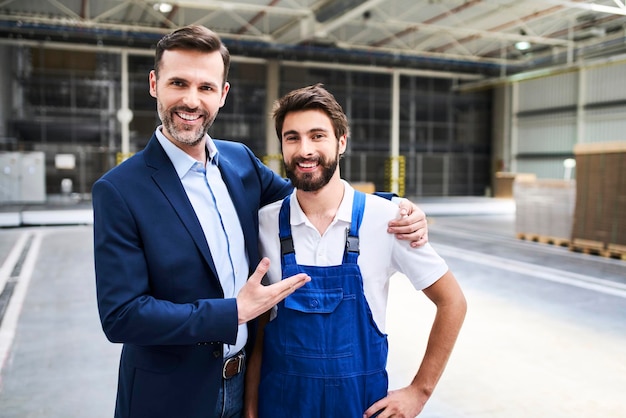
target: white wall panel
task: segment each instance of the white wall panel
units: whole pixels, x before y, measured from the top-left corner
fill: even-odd
[[[553,153],[572,152],[576,137],[576,116],[572,113],[566,114],[554,114],[543,116],[524,117],[518,119],[518,130],[517,147],[514,154],[525,153]]]
[[[559,158],[549,159],[542,158],[540,159],[521,159],[516,161],[516,172],[521,173],[534,173],[540,179],[564,179],[565,171],[563,164],[563,159]]]
[[[607,63],[597,66],[589,66],[584,69],[584,73],[574,72],[516,83],[513,89],[513,123],[511,127],[511,153],[513,170],[517,172],[527,172],[536,174],[538,178],[563,178],[565,171],[563,165],[564,156],[571,154],[577,141],[587,143],[626,140],[626,103],[626,79],[626,63]]]
[[[42,152],[0,152],[0,203],[44,203],[46,198],[45,191],[45,154]]]
[[[589,68],[586,72],[587,81],[585,91],[586,93],[587,103],[598,103],[622,100],[626,99],[626,63],[616,64]]]
[[[518,110],[521,112],[532,110],[552,108],[557,107],[571,106],[577,104],[578,91],[577,87],[578,73],[571,72],[548,77],[530,80],[519,83],[519,106]]]
[[[595,142],[601,142],[621,140],[626,140],[626,106],[619,108],[599,109],[586,112],[584,122],[585,130],[584,143]]]

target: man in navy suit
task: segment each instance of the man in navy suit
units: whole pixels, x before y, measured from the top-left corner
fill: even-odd
[[[243,379],[248,341],[253,342],[254,319],[311,279],[306,274],[299,274],[270,286],[262,286],[261,279],[269,267],[269,259],[258,260],[258,208],[289,195],[293,186],[261,163],[244,144],[211,139],[207,132],[225,101],[230,86],[227,80],[230,58],[227,50],[215,33],[201,26],[188,26],[168,34],[157,44],[154,69],[150,74],[150,94],[157,99],[157,110],[162,123],[156,130],[146,148],[104,175],[93,187],[95,264],[98,306],[103,330],[110,341],[124,344],[121,356],[115,417],[160,418],[239,417],[243,402]],[[426,241],[426,223],[422,212],[414,204],[409,217],[390,222],[390,230],[420,245]]]

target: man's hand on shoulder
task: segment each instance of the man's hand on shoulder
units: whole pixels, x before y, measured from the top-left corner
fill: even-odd
[[[396,239],[411,241],[411,247],[416,248],[425,245],[428,241],[428,232],[426,216],[424,212],[415,204],[406,198],[402,198],[399,203],[399,217],[388,222],[388,232],[396,235]]]

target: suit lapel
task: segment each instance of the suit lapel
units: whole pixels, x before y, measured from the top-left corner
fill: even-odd
[[[178,215],[181,221],[192,238],[216,278],[218,277],[217,272],[212,258],[201,226],[177,174],[171,162],[154,134],[144,151],[145,159],[147,165],[155,169],[152,177],[155,182]]]
[[[247,252],[250,263],[255,263],[258,258],[258,251],[257,234],[249,232],[255,230],[256,226],[250,204],[246,196],[246,192],[240,176],[236,168],[222,152],[219,156],[219,168],[230,195],[237,213],[242,229]],[[250,268],[257,267],[251,265]]]

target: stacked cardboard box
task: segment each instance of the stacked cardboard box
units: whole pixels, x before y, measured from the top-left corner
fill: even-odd
[[[531,173],[520,173],[500,172],[496,172],[494,182],[494,198],[513,198],[513,185],[515,180],[526,181],[531,181],[536,179],[536,175]]]
[[[568,244],[571,236],[575,202],[576,184],[575,180],[535,179],[527,176],[516,178],[513,187],[514,198],[516,206],[516,231],[518,238],[557,244]]]
[[[596,249],[626,254],[626,140],[616,142],[580,144],[575,146],[576,164],[577,192],[575,214],[572,235],[572,243],[574,247]]]

